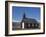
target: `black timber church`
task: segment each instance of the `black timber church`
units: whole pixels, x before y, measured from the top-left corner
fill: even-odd
[[[37,20],[36,19],[28,18],[26,16],[24,12],[23,18],[21,22],[21,28],[24,29],[39,29],[40,27],[40,26]]]

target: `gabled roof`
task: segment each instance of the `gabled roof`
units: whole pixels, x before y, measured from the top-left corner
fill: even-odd
[[[38,23],[37,20],[30,18],[26,18],[21,20],[23,21],[21,22],[30,23]]]
[[[24,12],[22,22],[29,23],[38,23],[36,19],[31,18],[27,18]]]

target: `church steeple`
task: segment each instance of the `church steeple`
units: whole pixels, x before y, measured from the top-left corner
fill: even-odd
[[[25,12],[23,15],[23,19],[27,18],[26,17]]]
[[[26,9],[24,8],[23,19],[27,18],[26,17],[26,13],[25,15]]]

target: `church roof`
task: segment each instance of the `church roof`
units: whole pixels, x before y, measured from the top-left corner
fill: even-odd
[[[22,20],[22,22],[29,23],[38,23],[37,20],[30,18],[26,18]]]
[[[27,18],[25,13],[24,12],[22,22],[29,23],[38,23],[36,19],[31,18]]]

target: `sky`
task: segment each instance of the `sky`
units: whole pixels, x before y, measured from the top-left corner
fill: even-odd
[[[40,19],[40,7],[25,7],[13,6],[12,9],[12,20],[15,21],[21,21],[23,17],[24,12],[27,18],[31,18],[35,19],[39,21]]]

